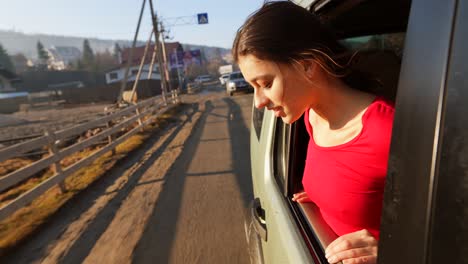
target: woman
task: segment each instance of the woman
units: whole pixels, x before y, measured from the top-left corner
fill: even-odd
[[[324,219],[339,237],[328,246],[325,252],[329,263],[376,263],[384,184],[386,172],[394,109],[393,105],[382,98],[367,92],[372,82],[360,75],[348,69],[333,58],[341,57],[348,52],[319,21],[314,15],[290,2],[272,2],[266,4],[247,19],[236,35],[232,50],[234,59],[238,64],[245,78],[255,89],[254,99],[256,107],[271,110],[286,123],[296,122],[304,113],[306,126],[310,137],[303,179],[304,191],[293,195],[293,200],[299,202],[314,202],[319,208]]]

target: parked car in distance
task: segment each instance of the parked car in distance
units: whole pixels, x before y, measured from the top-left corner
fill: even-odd
[[[199,83],[199,84],[209,82],[213,80],[212,76],[210,75],[200,75],[195,78],[194,82]]]
[[[226,82],[226,92],[231,96],[235,93],[233,92],[242,91],[253,91],[253,87],[245,80],[241,72],[240,71],[236,71],[231,73],[230,72],[228,80]]]
[[[226,74],[222,74],[219,78],[219,80],[221,84],[222,85],[226,85],[226,81],[229,79],[229,75],[231,74],[227,73]]]

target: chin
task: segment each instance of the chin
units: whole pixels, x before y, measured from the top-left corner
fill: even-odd
[[[292,124],[292,123],[297,120],[294,120],[292,119],[291,116],[286,115],[285,117],[281,117],[282,121],[287,124]]]
[[[287,124],[291,124],[298,120],[302,115],[303,114],[296,116],[294,116],[290,114],[286,114],[286,115],[281,117],[282,121]]]

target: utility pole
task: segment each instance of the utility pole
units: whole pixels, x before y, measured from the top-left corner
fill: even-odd
[[[175,57],[176,61],[177,69],[176,67],[177,71],[177,74],[179,86],[180,92],[182,89],[181,78],[180,74],[180,70],[178,57],[178,53],[176,48],[174,48],[174,52],[176,55]]]
[[[158,27],[158,21],[154,11],[152,0],[149,0],[152,20],[155,38],[155,44],[157,49],[157,53],[159,69],[160,74],[161,78],[162,96],[165,103],[166,103],[167,85],[165,76],[163,60],[161,52],[161,44],[159,40],[160,34]]]
[[[129,72],[129,69],[131,65],[133,58],[133,51],[136,45],[138,35],[141,22],[145,5],[146,1],[147,0],[143,0],[136,31],[135,33],[133,42],[132,47],[130,50],[126,67],[124,77],[123,81],[122,79],[121,87],[117,101],[118,104],[122,102],[122,96],[127,84]]]
[[[169,69],[169,65],[167,62],[167,57],[165,41],[165,37],[164,33],[165,31],[162,23],[160,23],[161,28],[160,33],[161,31],[161,40],[162,44],[163,60],[164,68],[166,76],[166,80],[168,81],[168,87],[172,92],[171,78],[170,80]]]

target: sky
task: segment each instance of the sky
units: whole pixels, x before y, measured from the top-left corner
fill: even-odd
[[[117,40],[133,40],[140,11],[143,0],[43,0],[39,1],[35,0],[14,1],[10,0],[0,0],[0,29],[7,30],[12,30],[25,33],[37,33]],[[169,41],[178,41],[185,44],[194,44],[230,48],[236,32],[248,16],[262,5],[263,0],[153,0],[155,11],[163,20],[167,26]],[[176,26],[171,26],[177,17],[194,17],[200,13],[208,13],[209,24],[200,25],[196,24]],[[138,39],[146,42],[152,27],[149,6],[149,1],[147,0]],[[195,23],[197,19],[188,19]]]

